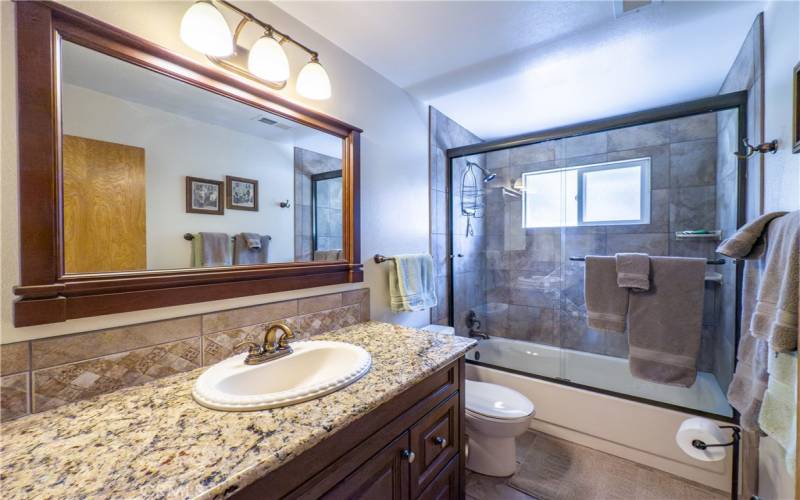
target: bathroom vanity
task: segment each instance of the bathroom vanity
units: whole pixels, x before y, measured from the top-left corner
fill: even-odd
[[[378,322],[367,322],[314,337],[314,339],[347,342],[364,348],[372,356],[372,367],[366,375],[343,389],[314,400],[280,408],[246,412],[228,412],[205,408],[193,400],[190,391],[203,369],[170,377],[2,424],[0,451],[4,459],[0,469],[3,499],[49,497],[226,498],[463,498],[464,458],[464,353],[475,344],[473,339],[435,334]]]

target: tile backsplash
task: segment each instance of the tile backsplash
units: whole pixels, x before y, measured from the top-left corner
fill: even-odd
[[[280,320],[293,327],[297,340],[369,320],[369,288],[310,297],[104,330],[0,345],[0,417],[3,421],[55,408],[62,405],[215,363],[233,354],[233,347],[244,340],[260,342],[263,338],[266,324]]]

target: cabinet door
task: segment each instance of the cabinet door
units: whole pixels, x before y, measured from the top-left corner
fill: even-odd
[[[418,498],[418,500],[458,500],[458,471],[460,456],[456,455],[450,461],[425,489]]]
[[[391,443],[373,456],[322,497],[327,499],[404,500],[409,498],[409,459],[407,455],[410,443],[409,432],[404,432]]]

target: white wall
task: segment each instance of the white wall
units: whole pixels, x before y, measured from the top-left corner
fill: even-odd
[[[292,209],[281,209],[277,203],[288,198],[293,204],[294,190],[293,143],[282,144],[125,100],[78,86],[64,84],[62,100],[62,121],[65,134],[139,147],[145,149],[147,269],[171,269],[191,267],[191,243],[182,238],[183,233],[224,232],[232,235],[241,232],[253,232],[272,236],[269,247],[269,262],[286,262],[294,259],[294,215]],[[185,212],[185,176],[224,181],[226,175],[259,180],[259,208],[258,212],[225,209],[223,216]]]
[[[793,1],[773,1],[765,4],[764,12],[765,114],[765,140],[779,139],[778,153],[765,155],[764,178],[764,211],[800,209],[800,154],[791,154],[792,134],[792,69],[800,60],[800,3]],[[764,500],[780,500],[796,498],[794,491],[794,479],[788,474],[784,465],[783,450],[773,439],[767,437],[761,440],[759,448],[759,496]]]
[[[362,259],[365,263],[365,282],[371,289],[372,318],[416,326],[428,323],[428,312],[393,315],[388,309],[387,268],[370,262],[371,254],[382,253],[427,252],[429,248],[427,135],[427,115],[422,104],[360,62],[269,2],[248,2],[247,10],[318,51],[332,81],[333,97],[325,102],[309,101],[296,94],[293,80],[277,94],[336,117],[364,129],[362,140],[362,222]],[[3,1],[0,5],[1,95],[2,130],[0,216],[2,234],[0,262],[0,287],[2,304],[0,342],[5,343],[179,316],[363,286],[358,284],[265,295],[76,320],[63,323],[17,329],[12,324],[12,287],[19,282],[19,239],[17,195],[16,113],[14,4]],[[73,8],[151,41],[203,64],[210,65],[204,56],[189,49],[179,39],[180,18],[192,2],[145,2],[100,1],[96,2],[66,2]],[[305,55],[290,47],[288,51],[294,78],[305,60]]]

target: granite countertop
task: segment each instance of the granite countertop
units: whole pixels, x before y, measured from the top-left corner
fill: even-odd
[[[194,402],[191,393],[194,382],[204,369],[200,369],[29,416],[0,425],[0,496],[6,500],[21,498],[215,498],[224,497],[267,474],[458,357],[475,343],[473,339],[435,334],[380,322],[367,322],[314,337],[315,340],[339,340],[361,346],[372,354],[372,367],[369,373],[346,388],[318,399],[287,407],[253,412],[224,412],[207,409]]]

